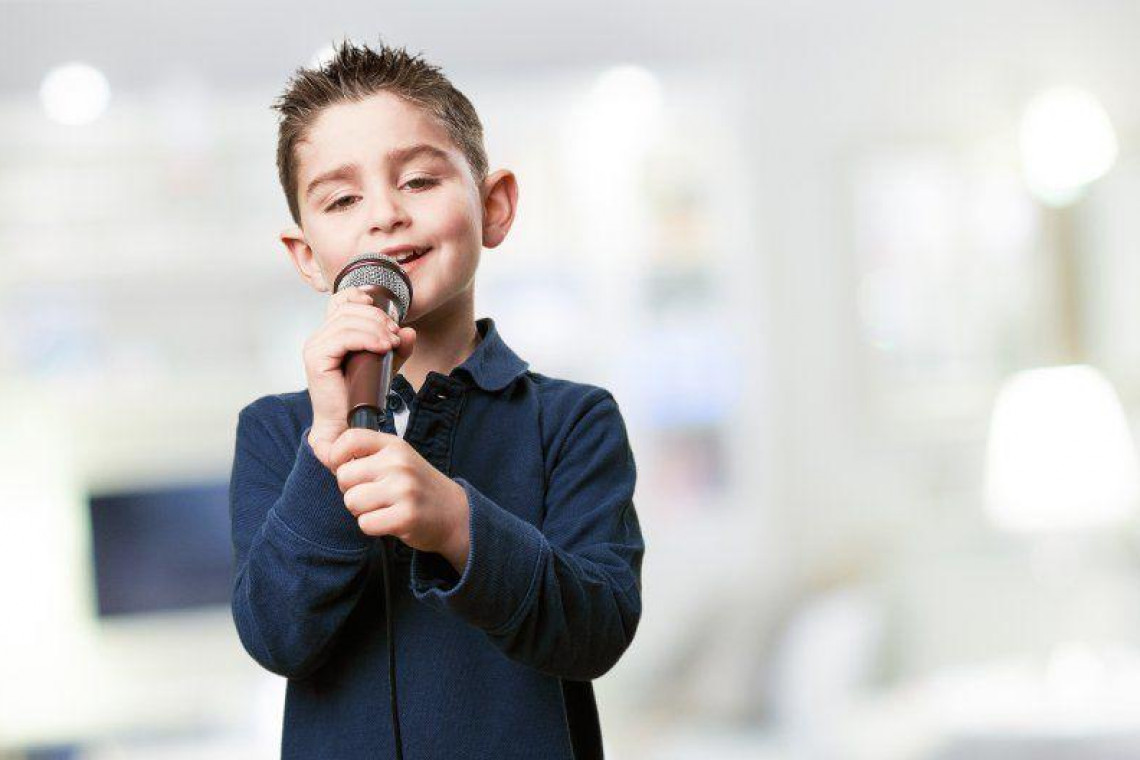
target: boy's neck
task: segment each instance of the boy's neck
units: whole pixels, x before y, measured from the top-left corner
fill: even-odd
[[[411,325],[416,331],[416,342],[412,354],[402,366],[400,372],[417,393],[431,370],[446,376],[469,357],[481,340],[474,319],[473,293],[470,289],[448,303]]]

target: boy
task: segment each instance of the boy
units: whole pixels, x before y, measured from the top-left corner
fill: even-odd
[[[640,570],[644,547],[634,503],[635,465],[618,405],[607,390],[534,373],[502,340],[491,318],[474,319],[473,283],[482,247],[496,248],[506,236],[516,211],[517,183],[510,170],[487,173],[481,125],[472,105],[437,68],[398,48],[373,49],[344,42],[320,69],[300,69],[274,107],[281,113],[277,165],[294,223],[280,237],[300,276],[317,291],[330,292],[337,272],[357,253],[384,253],[401,260],[413,283],[413,302],[402,326],[395,325],[355,287],[331,296],[324,324],[306,341],[303,353],[308,389],[258,398],[239,412],[231,497],[235,569],[232,612],[243,646],[260,665],[288,678],[282,757],[347,759],[396,757],[386,664],[388,614],[393,619],[401,744],[408,760],[455,758],[578,760],[603,756],[591,680],[608,671],[629,646],[641,617]],[[385,431],[346,429],[347,401],[341,363],[347,352],[397,352]],[[392,610],[385,609],[378,536],[395,536]]]

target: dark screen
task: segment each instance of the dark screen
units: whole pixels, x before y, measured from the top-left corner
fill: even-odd
[[[94,566],[100,617],[228,604],[230,598],[231,554],[227,481],[214,483],[170,486],[93,495],[89,498]]]

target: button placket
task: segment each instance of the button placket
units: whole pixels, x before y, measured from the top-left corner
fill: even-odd
[[[457,423],[463,400],[463,386],[461,382],[430,371],[415,399],[405,430],[404,439],[431,464],[445,474],[449,474],[453,431]],[[395,554],[400,561],[410,563],[412,548],[397,539]]]
[[[398,435],[395,425],[395,415],[409,406],[397,388],[402,379],[393,379],[392,386],[389,390],[387,402],[387,411],[382,427],[383,432],[393,435]],[[398,538],[392,537],[394,542],[390,545],[394,548],[393,558],[397,564],[410,564],[411,548]]]
[[[414,415],[410,420],[404,436],[424,457],[443,473],[450,475],[450,462],[453,433],[463,403],[464,387],[460,381],[430,372],[421,389]]]

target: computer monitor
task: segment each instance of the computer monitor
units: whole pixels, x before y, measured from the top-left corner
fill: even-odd
[[[188,484],[177,484],[90,494],[89,505],[94,573],[99,617],[108,617],[197,608],[229,604],[232,564],[227,481]]]

